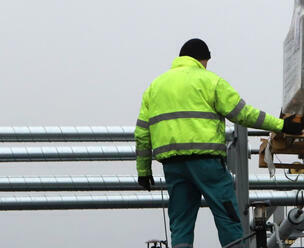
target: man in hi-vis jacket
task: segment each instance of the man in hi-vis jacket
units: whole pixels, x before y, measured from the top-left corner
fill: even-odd
[[[205,42],[199,39],[191,39],[184,44],[180,52],[179,57],[175,58],[170,69],[155,79],[144,93],[135,132],[138,179],[138,183],[148,190],[154,182],[151,169],[152,153],[156,160],[162,163],[170,199],[168,209],[172,243],[172,248],[185,248],[193,247],[194,228],[197,215],[201,202],[202,194],[213,214],[220,242],[223,246],[242,237],[243,234],[232,178],[222,161],[226,157],[225,118],[243,126],[267,130],[275,132],[283,132],[293,134],[300,134],[302,130],[302,125],[293,122],[294,115],[284,120],[277,118],[246,104],[236,91],[225,80],[214,73],[206,70],[207,63],[210,58],[210,52]]]

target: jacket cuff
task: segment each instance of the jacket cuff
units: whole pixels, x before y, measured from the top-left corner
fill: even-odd
[[[138,176],[152,176],[152,170],[137,170]]]
[[[152,158],[142,157],[138,156],[136,160],[136,165],[138,176],[151,176],[152,174],[151,163],[152,165]]]

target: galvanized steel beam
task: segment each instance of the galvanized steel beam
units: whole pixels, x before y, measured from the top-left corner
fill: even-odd
[[[85,142],[108,141],[134,141],[134,127],[126,126],[102,126],[92,127],[88,126],[74,127],[69,126],[61,127],[56,126],[42,127],[36,126],[38,127],[0,127],[0,142]]]
[[[162,198],[160,194],[138,194],[130,195],[118,194],[116,195],[106,195],[100,196],[88,195],[82,196],[78,195],[66,196],[61,195],[55,196],[20,196],[0,197],[0,210],[37,210],[82,209],[114,209],[137,208],[162,208]],[[272,206],[294,206],[296,203],[295,197],[297,192],[250,192],[250,203],[254,201],[259,201],[270,200]],[[168,195],[164,193],[164,204],[167,208],[168,200]],[[201,207],[207,207],[206,201],[202,198]],[[304,199],[300,199],[296,202],[299,204],[304,204]]]
[[[81,146],[69,147],[65,146],[55,147],[0,147],[0,162],[25,162],[58,161],[56,162],[65,161],[98,161],[121,160],[136,160],[135,145],[116,146],[112,145],[113,146]]]
[[[135,191],[144,189],[137,184],[137,176],[113,176],[91,175],[80,175],[76,176],[21,176],[14,177],[10,176],[0,176],[0,191],[126,191],[130,190]],[[276,180],[270,179],[268,175],[249,175],[249,188],[252,190],[285,190],[304,189],[304,178],[299,177],[297,181],[293,182],[289,180],[283,175],[277,175]],[[165,178],[158,176],[154,176],[155,184],[152,188],[152,190],[160,190],[161,188],[166,189]],[[160,180],[160,179],[162,180],[162,185]]]
[[[76,146],[72,147],[64,146],[32,147],[0,147],[0,162],[50,162],[57,161],[55,162],[66,161],[104,161],[127,160],[136,160],[135,145],[129,145],[119,146],[113,145],[111,146]]]
[[[143,188],[137,182],[137,176],[113,176],[91,175],[79,175],[77,176],[50,176],[12,177],[4,176],[0,177],[0,191],[112,191],[143,190]],[[163,188],[166,189],[165,180],[163,177],[154,176],[155,184],[152,189],[155,190],[160,190],[162,185],[161,184],[160,179],[162,179]]]
[[[134,127],[130,126],[84,126],[77,127],[67,126],[48,126],[44,127],[40,126],[34,127],[0,127],[0,142],[85,142],[118,141],[134,141]],[[248,136],[267,136],[269,132],[252,130],[248,132]],[[226,134],[227,140],[229,140],[233,130],[234,129],[230,127],[226,127]]]
[[[288,174],[289,179],[283,174],[278,174],[273,178],[270,179],[269,175],[265,174],[266,175],[249,175],[249,185],[250,189],[259,190],[287,190],[300,189],[304,189],[304,177],[302,176],[292,175]]]

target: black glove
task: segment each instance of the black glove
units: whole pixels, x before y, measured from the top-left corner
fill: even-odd
[[[282,131],[284,133],[289,134],[298,135],[302,134],[302,130],[304,127],[304,122],[303,117],[300,122],[295,122],[296,115],[295,114],[293,115],[288,117],[284,119],[284,125]]]
[[[152,185],[156,184],[154,183],[154,179],[152,175],[150,176],[139,176],[138,179],[138,184],[144,187],[144,189],[150,191],[151,189],[151,185]]]

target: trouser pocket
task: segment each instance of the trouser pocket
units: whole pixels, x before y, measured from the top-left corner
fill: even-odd
[[[222,203],[224,204],[223,205],[226,210],[227,214],[230,218],[232,220],[235,222],[240,222],[240,220],[231,201],[226,201]]]

